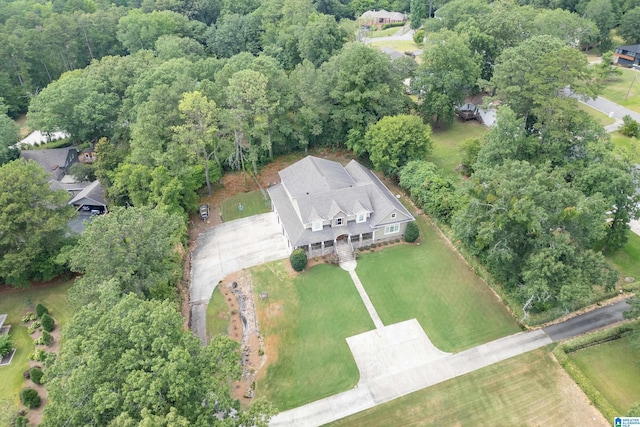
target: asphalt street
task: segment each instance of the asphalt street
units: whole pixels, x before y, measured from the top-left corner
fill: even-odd
[[[629,306],[626,301],[621,301],[575,317],[567,320],[561,323],[544,328],[543,331],[554,341],[559,341],[578,336],[623,320],[623,312],[629,308]]]

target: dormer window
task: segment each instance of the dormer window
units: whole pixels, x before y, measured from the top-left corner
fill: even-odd
[[[323,226],[323,224],[321,220],[317,220],[312,222],[312,231],[318,231],[322,230]]]
[[[358,213],[356,217],[356,223],[360,223],[365,222],[366,216],[364,213]]]
[[[391,213],[390,218],[392,219],[396,219],[396,215],[397,217],[396,213]]]
[[[337,218],[335,221],[335,225],[338,226],[342,226],[343,224],[343,218]]]

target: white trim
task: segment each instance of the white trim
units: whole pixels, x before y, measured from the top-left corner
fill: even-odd
[[[320,220],[316,220],[312,222],[312,231],[321,231],[323,228],[323,222]]]
[[[395,223],[397,224],[386,225],[384,231],[384,233],[385,235],[390,234],[394,234],[399,232],[400,230],[400,224]]]
[[[362,223],[366,221],[366,214],[364,213],[360,213],[356,215],[356,223]]]
[[[335,218],[334,222],[334,226],[341,226],[345,225],[345,223],[344,218],[340,217],[339,218]]]

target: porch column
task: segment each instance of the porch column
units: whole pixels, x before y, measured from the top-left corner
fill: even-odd
[[[308,251],[309,257],[312,257],[312,248],[311,244],[308,244]]]
[[[319,255],[323,256],[324,254],[325,248],[325,244],[323,240],[321,243],[321,254]]]
[[[351,235],[349,234],[347,239],[349,244],[351,244]]]

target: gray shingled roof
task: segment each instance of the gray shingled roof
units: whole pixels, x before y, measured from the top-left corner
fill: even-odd
[[[346,232],[352,234],[368,233],[389,223],[410,221],[414,218],[373,173],[353,159],[345,168],[340,163],[309,156],[279,172],[283,183],[271,187],[268,191],[288,234],[289,239],[294,246],[298,246],[332,239]],[[304,224],[310,224],[316,219],[330,220],[341,212],[349,216],[353,216],[364,211],[371,215],[365,223],[356,223],[352,221],[345,227],[326,227],[321,231],[313,231],[304,228]],[[393,221],[383,222],[394,210],[398,215]]]
[[[77,150],[72,147],[67,147],[65,148],[34,150],[25,150],[20,152],[20,157],[29,160],[33,160],[39,164],[49,175],[53,174],[58,168],[64,168],[67,160],[69,150]]]
[[[104,189],[98,180],[95,180],[69,201],[68,204],[78,206],[86,205],[95,206],[102,206],[106,207],[104,196]]]

